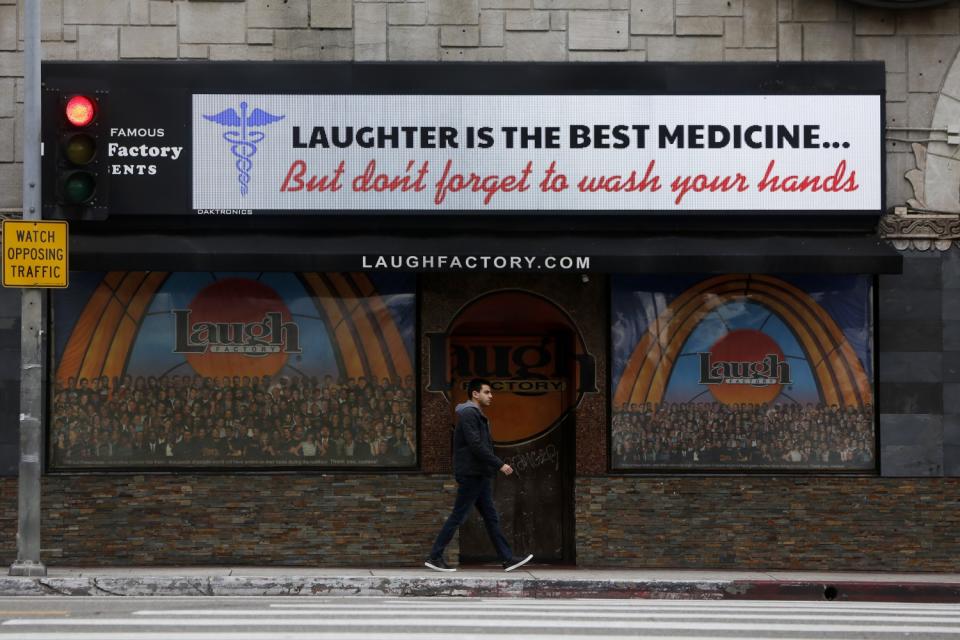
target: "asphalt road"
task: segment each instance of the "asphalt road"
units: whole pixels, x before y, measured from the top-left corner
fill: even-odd
[[[670,600],[604,600],[324,597],[295,596],[282,598],[157,597],[24,597],[0,599],[0,638],[29,640],[271,640],[341,639],[346,640],[468,640],[501,637],[522,640],[624,638],[766,638],[855,639],[896,638],[927,639],[960,637],[960,605],[882,603]]]

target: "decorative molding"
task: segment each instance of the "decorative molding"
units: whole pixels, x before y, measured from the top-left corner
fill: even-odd
[[[907,200],[908,206],[917,209],[929,209],[926,203],[925,184],[927,165],[927,150],[926,146],[918,143],[913,143],[912,148],[914,153],[916,164],[916,168],[910,170],[905,173],[905,179],[913,186],[914,198]]]
[[[893,213],[882,217],[879,224],[880,237],[891,242],[895,248],[902,251],[910,249],[924,251],[932,249],[942,251],[949,249],[955,241],[960,240],[960,214],[913,209],[909,206],[897,206]]]
[[[913,142],[912,147],[917,167],[906,172],[904,176],[913,188],[914,197],[907,199],[906,204],[894,207],[893,213],[883,216],[880,220],[878,229],[880,237],[891,242],[896,249],[925,251],[930,250],[944,251],[960,240],[960,213],[934,210],[926,203],[927,146]]]

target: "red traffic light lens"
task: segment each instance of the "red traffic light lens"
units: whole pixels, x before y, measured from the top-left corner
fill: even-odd
[[[94,103],[89,97],[78,95],[70,98],[66,106],[65,112],[68,121],[75,126],[81,127],[88,125],[94,120],[95,114],[95,108]]]

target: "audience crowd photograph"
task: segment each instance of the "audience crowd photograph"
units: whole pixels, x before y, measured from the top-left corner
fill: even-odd
[[[873,467],[875,443],[873,409],[871,405],[860,407],[844,407],[807,404],[726,404],[715,403],[671,403],[622,406],[615,410],[612,422],[612,460],[614,468],[707,468],[864,469]]]
[[[417,461],[416,429],[413,410],[414,384],[411,375],[404,380],[291,376],[238,376],[217,378],[185,375],[58,380],[54,393],[51,444],[54,467],[88,466],[292,466],[297,465],[410,467]]]

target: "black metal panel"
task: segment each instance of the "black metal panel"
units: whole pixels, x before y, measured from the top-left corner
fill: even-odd
[[[399,266],[389,265],[393,271],[446,271],[459,268],[450,262],[453,257],[514,256],[537,258],[532,268],[500,269],[509,271],[538,270],[546,268],[542,261],[546,256],[589,257],[589,267],[583,272],[628,273],[900,273],[902,262],[900,254],[873,236],[759,236],[695,236],[530,235],[514,234],[507,238],[492,234],[453,235],[433,234],[415,235],[241,234],[218,234],[186,235],[147,234],[104,235],[74,234],[71,238],[71,267],[82,271],[131,270],[242,271],[253,269],[264,271],[346,271],[375,269],[378,256],[405,260]],[[470,270],[499,270],[490,265]]]
[[[409,211],[403,216],[374,214],[360,218],[354,215],[315,216],[311,215],[222,217],[212,216],[168,216],[160,215],[114,216],[108,225],[92,221],[70,221],[71,233],[102,235],[106,234],[153,233],[200,235],[210,233],[305,233],[346,235],[360,233],[408,235],[424,235],[472,233],[488,234],[495,230],[503,235],[594,234],[602,232],[614,235],[687,234],[694,235],[728,234],[735,229],[754,235],[796,234],[805,236],[820,232],[836,234],[874,234],[877,226],[876,217],[842,212],[795,215],[801,212],[779,212],[772,216],[726,213],[721,216],[700,215],[700,212],[675,216],[586,214],[570,213],[560,216],[533,215],[525,211],[504,219],[494,219],[482,212],[452,215],[437,213],[421,217]]]
[[[43,125],[44,217],[64,217],[75,221],[110,219],[112,225],[122,219],[143,216],[156,217],[143,223],[153,228],[169,227],[171,217],[183,217],[182,225],[246,227],[251,222],[234,217],[203,221],[193,214],[191,199],[191,95],[197,93],[490,95],[494,94],[543,95],[700,95],[707,94],[748,95],[861,94],[884,95],[885,71],[881,62],[763,63],[456,63],[231,62],[179,61],[175,62],[46,62],[41,66],[45,91]],[[134,157],[124,164],[122,171],[152,170],[154,174],[112,175],[113,167],[100,180],[102,191],[110,196],[109,208],[68,208],[53,206],[54,168],[58,153],[57,99],[65,92],[99,92],[110,121],[100,125],[112,129],[162,129],[164,135],[156,138],[156,147],[183,147],[179,161]],[[875,223],[877,212],[832,211],[745,211],[736,216],[726,211],[599,212],[568,223],[606,228],[624,224],[615,218],[627,216],[641,223],[665,217],[674,230],[696,228],[698,220],[712,220],[704,226],[747,224],[750,229],[769,225],[788,229],[799,212],[809,219],[808,228],[834,229],[852,223],[863,229]],[[326,212],[321,223],[367,230],[371,219],[397,218],[391,225],[411,228],[417,217],[434,218],[433,224],[458,226],[463,215],[448,211]],[[528,211],[485,211],[479,216],[524,220],[543,226],[546,215],[534,216]],[[258,211],[253,225],[276,227],[285,223],[265,214],[288,211]],[[295,225],[309,225],[302,211],[293,218]],[[139,146],[150,137],[134,136],[130,144]],[[565,211],[563,217],[581,218],[577,212]],[[110,135],[110,142],[122,142],[124,138]]]
[[[166,62],[65,62],[43,62],[42,77],[47,87],[96,85],[101,88],[189,94],[193,92],[270,92],[296,94],[465,94],[469,95],[502,94],[613,94],[646,95],[757,94],[880,93],[886,84],[883,64],[879,62],[681,63],[537,63],[515,62],[489,63],[447,63],[425,62],[399,63],[289,62],[277,63],[240,61],[224,62],[190,61]]]

